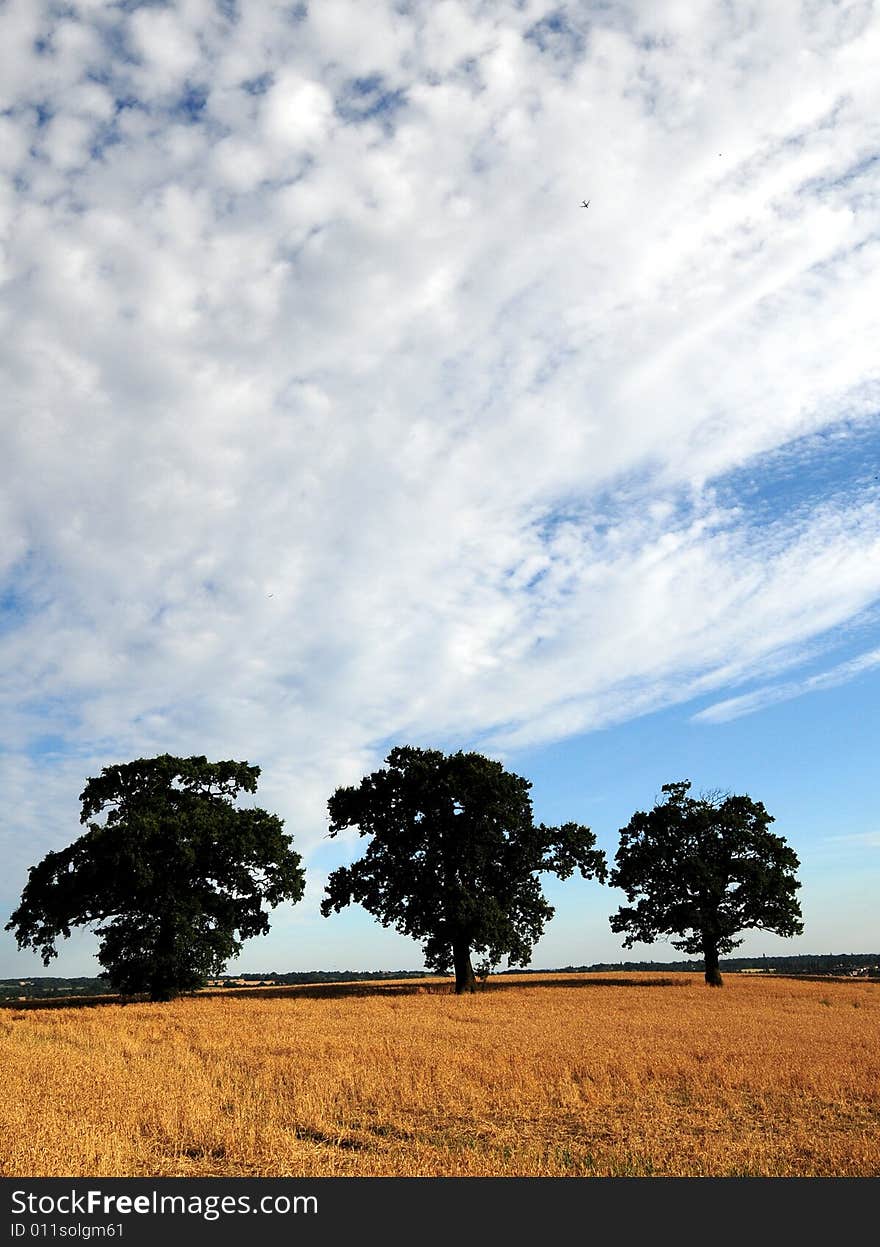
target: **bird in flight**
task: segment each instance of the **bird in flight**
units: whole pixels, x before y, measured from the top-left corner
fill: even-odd
[[[590,201],[582,201],[582,206],[588,209]]]

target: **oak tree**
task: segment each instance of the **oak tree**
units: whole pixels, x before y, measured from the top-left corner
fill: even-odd
[[[165,1000],[200,986],[240,952],[243,940],[269,931],[269,922],[263,907],[302,899],[305,875],[280,818],[259,808],[237,808],[232,804],[240,792],[255,793],[260,767],[234,761],[208,762],[204,756],[181,758],[166,755],[103,768],[100,777],[89,779],[81,796],[81,821],[89,829],[64,850],[50,853],[31,870],[20,903],[6,929],[15,930],[19,947],[38,950],[46,966],[56,954],[55,940],[69,937],[71,926],[95,924],[100,943],[98,959],[111,986],[124,995],[148,993],[151,1000]]]
[[[491,965],[506,957],[514,964],[529,964],[533,947],[554,911],[543,895],[539,875],[550,872],[564,879],[578,869],[584,878],[605,878],[605,857],[588,828],[571,822],[557,828],[534,823],[528,780],[505,770],[501,764],[480,754],[397,747],[386,757],[387,766],[363,778],[358,786],[340,787],[328,801],[331,837],[354,825],[371,840],[362,859],[331,872],[321,907],[324,917],[356,901],[387,926],[422,941],[426,967],[444,975],[454,969],[456,994],[476,990],[471,955],[482,953]]]
[[[767,829],[774,820],[762,804],[742,795],[688,797],[689,780],[663,785],[667,799],[648,812],[637,812],[620,832],[620,844],[608,883],[623,890],[631,905],[622,907],[610,919],[612,931],[628,933],[623,946],[629,948],[636,942],[651,943],[660,936],[677,935],[673,947],[704,958],[706,984],[722,987],[718,958],[743,942],[735,934],[746,929],[762,929],[787,938],[802,933],[801,911],[795,894],[800,885],[794,875],[800,861],[785,840]]]

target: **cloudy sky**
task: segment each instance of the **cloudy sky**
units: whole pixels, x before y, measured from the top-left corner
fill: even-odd
[[[360,852],[357,835],[326,840],[326,797],[379,764],[394,743],[481,750],[531,779],[539,819],[588,823],[612,857],[619,828],[673,779],[761,798],[800,857],[805,936],[792,942],[754,933],[743,952],[875,951],[880,822],[876,769],[880,678],[880,8],[870,0],[778,0],[770,5],[701,0],[548,4],[543,0],[324,0],[306,5],[272,0],[0,0],[0,402],[0,776],[3,794],[1,911],[9,916],[32,863],[80,835],[78,793],[104,765],[165,752],[247,760],[262,767],[258,802],[283,817],[310,872],[307,900],[274,913],[272,935],[247,945],[239,969],[420,967],[419,948],[355,909],[324,921],[317,910],[327,872]],[[666,943],[624,954],[607,923],[623,896],[581,881],[549,887],[558,914],[535,953],[536,967],[675,953]],[[95,940],[83,931],[64,944],[51,973],[93,974]],[[0,975],[44,972],[3,932]]]

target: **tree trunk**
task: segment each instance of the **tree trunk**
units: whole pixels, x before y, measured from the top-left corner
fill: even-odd
[[[149,998],[151,1002],[166,1002],[172,1000],[177,993],[175,989],[173,967],[176,961],[175,929],[173,918],[166,913],[160,918],[158,934],[152,956],[152,963],[149,976]]]
[[[703,939],[705,974],[705,983],[712,987],[721,987],[723,983],[719,965],[719,956],[717,942],[710,936],[704,934]]]
[[[453,941],[453,959],[455,975],[455,994],[461,994],[472,993],[476,991],[476,981],[470,957],[470,949],[468,943],[464,941]]]

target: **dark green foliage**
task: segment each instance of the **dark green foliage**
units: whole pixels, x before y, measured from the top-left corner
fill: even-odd
[[[55,939],[69,936],[71,926],[95,923],[101,942],[98,958],[112,987],[122,994],[147,993],[157,1001],[200,986],[241,950],[243,940],[268,931],[269,925],[263,906],[302,899],[305,876],[280,819],[259,808],[236,809],[232,803],[240,791],[255,793],[260,767],[232,761],[208,763],[205,757],[178,758],[167,755],[104,768],[99,778],[89,780],[80,798],[88,831],[63,851],[48,854],[29,874],[20,905],[5,928],[15,930],[19,946],[39,950],[45,966],[56,956]],[[88,820],[105,814],[104,824]]]
[[[543,895],[538,874],[548,871],[566,879],[578,868],[584,877],[606,877],[605,858],[588,828],[572,823],[556,828],[533,824],[529,781],[505,770],[499,763],[475,753],[444,753],[411,747],[397,747],[387,756],[387,767],[363,778],[357,787],[339,788],[328,802],[331,836],[353,825],[372,840],[361,860],[331,873],[321,908],[324,917],[356,901],[386,925],[422,941],[426,967],[442,975],[454,968],[457,992],[475,990],[471,953],[481,954],[493,966],[503,957],[525,965],[553,910]]]
[[[742,929],[759,928],[788,938],[803,932],[800,909],[795,894],[800,885],[793,875],[800,861],[785,840],[767,830],[773,819],[762,804],[744,796],[690,798],[687,794],[691,783],[684,781],[662,786],[668,798],[649,812],[637,812],[620,834],[620,844],[609,882],[624,891],[630,904],[609,919],[613,931],[628,933],[622,945],[628,948],[637,942],[652,943],[658,936],[678,934],[673,946],[690,954],[704,956],[706,982],[721,987],[719,957],[743,942],[733,937]]]

